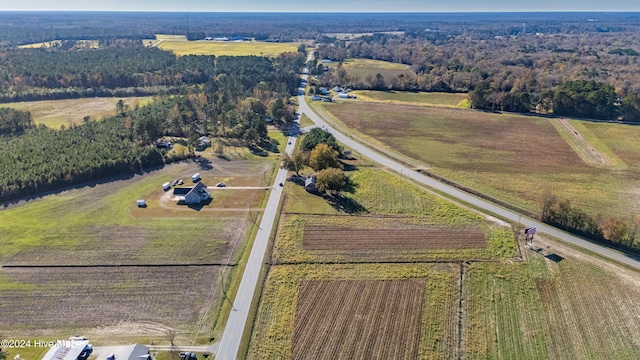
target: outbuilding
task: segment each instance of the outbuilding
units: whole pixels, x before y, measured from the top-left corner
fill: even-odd
[[[192,178],[192,182],[196,183],[200,181],[201,179],[200,173],[194,173],[196,174],[192,175],[191,180]]]
[[[145,200],[141,199],[137,200],[137,206],[140,207],[146,207],[147,205]]]
[[[166,191],[170,189],[171,187],[171,183],[169,182],[165,182],[162,186],[163,190]]]

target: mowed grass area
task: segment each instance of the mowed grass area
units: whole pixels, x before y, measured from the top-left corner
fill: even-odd
[[[354,190],[344,194],[344,199],[330,205],[323,197],[297,191],[288,192],[284,210],[285,214],[280,225],[272,253],[272,262],[279,263],[323,262],[428,261],[482,260],[513,257],[516,253],[513,231],[509,228],[488,222],[480,215],[462,208],[424,191],[392,174],[377,169],[364,169],[353,172],[350,177]],[[344,250],[305,250],[303,244],[305,228],[315,226],[358,229],[397,229],[400,234],[403,229],[426,229],[430,228],[449,229],[453,232],[463,229],[480,229],[487,240],[487,246],[468,249],[438,249],[425,247],[420,249],[398,249],[378,250],[367,248]],[[358,210],[358,216],[343,216],[353,209]],[[290,188],[302,187],[291,183]]]
[[[408,65],[384,61],[367,59],[345,59],[342,63],[344,68],[349,75],[356,76],[364,80],[369,76],[375,77],[378,73],[382,75],[384,79],[390,79],[402,75],[413,77],[415,76]],[[333,62],[328,64],[328,67],[337,68],[339,62]]]
[[[640,212],[639,196],[640,176],[637,166],[630,166],[628,170],[616,171],[590,166],[583,161],[562,137],[548,119],[538,117],[509,114],[498,114],[476,111],[403,105],[349,102],[340,104],[323,103],[318,105],[350,128],[363,134],[367,138],[403,155],[427,165],[428,170],[486,194],[520,206],[534,212],[539,210],[546,193],[555,193],[560,199],[568,199],[579,208],[593,214],[615,215]],[[586,124],[590,127],[597,125],[605,127],[599,132],[593,131],[594,136],[603,136],[603,140],[623,161],[636,159],[640,154],[640,147],[634,146],[633,138],[640,136],[640,127],[621,126],[617,124]],[[630,132],[616,139],[612,136],[604,137],[608,128],[613,127],[612,133],[624,130]]]
[[[251,55],[260,56],[275,57],[284,52],[296,52],[299,43],[271,43],[255,41],[233,42],[221,42],[200,40],[194,41],[189,41],[170,39],[166,39],[157,46],[164,50],[172,52],[179,56],[188,55],[204,55],[227,56],[247,56]]]
[[[58,129],[62,126],[68,127],[81,124],[85,116],[89,116],[93,120],[98,120],[104,117],[112,116],[116,114],[116,105],[119,100],[123,100],[126,105],[133,107],[136,103],[141,107],[152,101],[153,97],[149,96],[147,97],[111,98],[88,98],[57,100],[36,101],[30,102],[20,102],[0,104],[0,107],[8,107],[23,111],[29,111],[35,123],[45,125],[50,128]]]
[[[332,265],[292,265],[271,267],[263,293],[252,335],[247,359],[282,359],[291,358],[293,348],[304,344],[294,344],[294,327],[296,308],[309,305],[299,301],[301,285],[304,281],[378,281],[393,280],[424,281],[424,296],[421,308],[414,311],[420,315],[418,355],[420,359],[447,358],[453,356],[456,300],[456,267],[452,265],[412,264],[336,264]],[[366,310],[359,319],[363,332],[374,330],[376,320]],[[326,328],[316,330],[316,336],[324,336],[336,339],[339,335]],[[324,307],[315,311],[323,311],[327,314],[336,314],[340,312],[339,308]],[[353,344],[359,348],[371,348],[366,345],[367,338],[361,337]],[[383,301],[402,300],[385,298],[386,292],[375,295]],[[366,353],[352,354],[354,359],[366,358]],[[388,344],[393,347],[402,346],[406,344]],[[355,335],[352,330],[343,336]],[[389,339],[377,339],[384,342]],[[358,321],[354,317],[350,321]]]
[[[421,105],[426,106],[438,106],[456,108],[469,108],[468,94],[458,93],[419,92],[385,91],[378,91],[360,90],[351,92],[351,94],[356,95],[359,100],[370,102],[377,102],[393,104]]]
[[[138,335],[137,324],[153,322],[156,334],[162,334],[162,328],[175,328],[191,339],[209,335],[215,324],[223,295],[219,288],[222,278],[229,277],[244,251],[247,234],[259,213],[248,213],[249,207],[258,207],[267,191],[225,189],[226,193],[214,193],[214,200],[203,208],[180,206],[169,200],[162,208],[162,183],[177,178],[188,179],[194,172],[200,172],[204,181],[220,178],[244,186],[260,186],[272,175],[273,159],[211,159],[208,163],[184,161],[144,174],[61,192],[7,207],[0,211],[0,265],[38,265],[42,268],[1,268],[0,274],[0,310],[4,314],[0,332],[13,335],[75,333],[82,330],[83,334],[112,334],[107,336]],[[135,201],[140,198],[147,199],[148,208],[138,208]],[[82,319],[68,316],[68,308],[72,308]],[[45,267],[50,265],[68,266],[64,268]]]
[[[640,307],[635,300],[640,294],[637,284],[624,281],[615,275],[588,263],[570,259],[565,259],[557,263],[537,254],[526,263],[501,264],[481,263],[472,264],[467,271],[464,282],[464,309],[467,318],[465,322],[463,347],[468,358],[563,359],[569,357],[577,359],[633,359],[640,353],[640,320],[637,316]]]

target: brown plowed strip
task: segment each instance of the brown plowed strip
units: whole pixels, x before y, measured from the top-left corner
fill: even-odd
[[[483,232],[478,229],[465,229],[455,230],[437,227],[410,229],[393,228],[371,229],[345,228],[325,226],[305,226],[302,248],[306,250],[410,250],[435,249],[455,249],[486,248],[487,242]]]
[[[294,323],[293,342],[291,358],[308,360],[319,359],[414,359],[418,357],[418,349],[420,338],[420,326],[425,286],[424,280],[381,280],[367,281],[345,280],[343,281],[304,281],[301,286]]]

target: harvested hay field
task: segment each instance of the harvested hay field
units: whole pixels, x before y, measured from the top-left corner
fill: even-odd
[[[43,335],[58,336],[63,333],[79,333],[120,326],[126,323],[155,322],[187,331],[204,314],[208,314],[217,308],[220,296],[210,297],[218,292],[220,267],[123,267],[117,268],[4,268],[0,270],[0,312],[2,316],[0,332],[14,336],[18,334],[34,336]],[[213,320],[209,319],[210,326]]]
[[[417,228],[413,229],[389,228],[351,228],[309,225],[305,226],[302,247],[306,250],[346,250],[361,249],[386,250],[408,250],[431,249],[462,249],[485,248],[487,244],[484,233],[478,229]]]
[[[355,281],[304,281],[300,287],[293,332],[293,345],[291,359],[417,359],[420,337],[420,322],[424,300],[425,280]]]
[[[563,199],[569,199],[573,205],[591,214],[613,215],[636,212],[638,206],[634,192],[638,187],[638,170],[632,165],[625,171],[623,166],[630,163],[626,154],[638,154],[637,143],[628,135],[618,136],[610,141],[606,138],[609,131],[637,133],[637,129],[619,124],[603,124],[589,135],[580,133],[588,144],[611,159],[622,159],[611,164],[615,170],[585,163],[548,118],[505,113],[501,114],[477,111],[432,107],[356,102],[313,104],[325,110],[349,128],[362,133],[367,141],[425,164],[429,171],[485,194],[534,212],[539,211],[546,193],[553,193]],[[581,126],[572,125],[579,133]],[[593,128],[590,123],[583,128]]]

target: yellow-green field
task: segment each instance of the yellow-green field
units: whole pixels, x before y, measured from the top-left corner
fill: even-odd
[[[429,106],[459,108],[468,109],[470,105],[467,94],[455,93],[421,92],[383,91],[377,91],[361,90],[351,92],[352,95],[356,95],[358,99],[369,102],[376,102],[394,104],[418,105]]]
[[[114,98],[89,98],[24,102],[0,104],[0,107],[8,107],[23,111],[29,111],[33,119],[36,124],[43,124],[51,128],[58,129],[62,126],[68,127],[72,125],[77,125],[82,123],[85,116],[89,116],[93,120],[98,120],[102,118],[115,115],[117,102],[122,99],[126,105],[133,107],[136,103],[140,106],[143,106],[152,100],[151,96],[146,97]]]
[[[251,55],[273,57],[285,52],[297,52],[298,43],[271,43],[255,41],[235,42],[221,42],[200,40],[196,41],[189,41],[170,39],[166,39],[157,46],[164,50],[171,51],[180,56],[193,54],[194,55],[237,56],[246,56]]]

